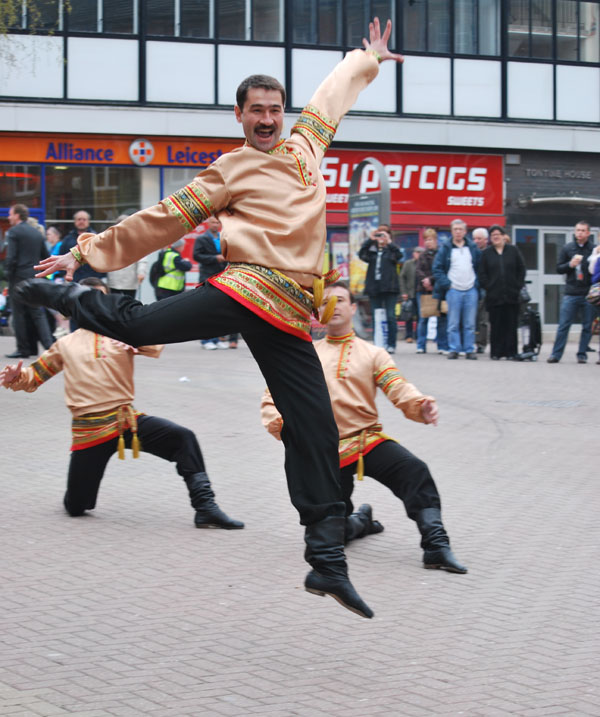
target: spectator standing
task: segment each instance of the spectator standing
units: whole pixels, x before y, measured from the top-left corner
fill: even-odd
[[[467,359],[474,360],[478,359],[474,348],[475,324],[478,302],[477,270],[481,251],[466,237],[467,225],[462,219],[456,219],[451,222],[451,241],[443,243],[434,260],[433,271],[435,282],[433,296],[439,299],[446,299],[448,306],[448,330],[449,348],[448,359],[457,359],[460,352],[464,352]]]
[[[410,299],[413,306],[413,313],[410,319],[405,322],[405,340],[408,344],[413,342],[413,320],[418,323],[419,317],[418,305],[416,299],[416,265],[419,257],[425,250],[421,247],[416,247],[412,252],[412,257],[403,264],[400,274],[400,286],[401,298],[403,302]]]
[[[13,326],[16,342],[16,351],[6,355],[9,358],[27,358],[33,353],[37,353],[37,343],[38,339],[47,350],[54,341],[45,309],[41,307],[33,308],[22,302],[14,289],[19,282],[34,276],[33,266],[49,255],[42,232],[28,224],[29,210],[24,204],[15,204],[9,208],[8,220],[11,227],[7,233],[7,252],[5,262],[5,273],[8,284]]]
[[[145,258],[119,270],[108,272],[106,276],[106,282],[111,293],[119,293],[135,297],[139,286],[146,276],[147,270],[147,259]],[[128,215],[124,214],[118,217],[115,223],[118,223],[126,219]]]
[[[379,308],[385,308],[387,323],[387,349],[390,354],[395,352],[397,337],[397,324],[395,311],[400,289],[398,271],[398,265],[402,257],[402,250],[392,242],[391,231],[389,225],[381,224],[361,246],[358,255],[360,259],[368,264],[365,285],[365,293],[369,296],[374,327],[375,323],[375,310]]]
[[[589,258],[589,265],[588,269],[591,277],[591,285],[600,282],[600,245],[595,246],[593,251]],[[600,317],[600,306],[595,306],[594,308],[599,319]],[[599,340],[598,359],[596,364],[600,365],[600,338]]]
[[[158,280],[155,292],[157,300],[163,300],[181,293],[185,291],[185,273],[190,270],[192,266],[191,262],[185,259],[180,255],[185,245],[185,240],[181,238],[170,245],[164,252],[162,261],[164,273]]]
[[[489,319],[485,304],[485,291],[480,288],[478,305],[476,319],[476,350],[477,354],[484,354],[488,341],[488,329]],[[472,231],[472,239],[478,249],[482,252],[489,246],[489,234],[487,229],[483,227],[479,227]]]
[[[46,237],[46,246],[48,250],[50,256],[54,256],[60,254],[61,242],[61,235],[58,229],[53,226],[51,226],[46,229],[45,235]]]
[[[517,330],[520,299],[520,290],[524,285],[526,270],[523,258],[517,247],[505,242],[504,228],[498,225],[490,227],[491,245],[482,252],[478,273],[479,283],[485,291],[485,305],[489,314],[490,326],[490,352],[492,360],[498,360],[503,357],[513,361],[516,357],[518,350]]]
[[[74,225],[73,229],[64,236],[61,245],[60,254],[63,255],[69,252],[73,248],[77,246],[77,240],[80,235],[90,233],[95,234],[96,232],[94,228],[90,226],[90,214],[84,210],[79,210],[73,216]],[[74,281],[79,282],[83,279],[89,277],[106,278],[106,273],[95,271],[89,264],[84,264],[75,271],[73,278]]]
[[[585,299],[591,283],[588,260],[594,249],[593,243],[590,237],[590,227],[587,221],[581,220],[575,226],[575,239],[561,248],[557,264],[557,273],[565,275],[565,293],[561,302],[559,319],[559,323],[551,355],[547,360],[548,363],[558,363],[562,357],[567,341],[571,325],[575,320],[578,311],[582,311],[582,326],[577,356],[577,363],[582,364],[587,363],[587,351],[591,337],[591,326],[594,314],[594,308]]]
[[[423,231],[424,250],[418,258],[415,270],[417,291],[416,298],[419,305],[419,318],[417,330],[417,354],[426,353],[428,326],[429,317],[423,317],[420,306],[422,295],[433,296],[434,279],[432,267],[438,248],[438,234],[432,227]],[[447,325],[447,315],[440,313],[437,317],[437,332],[436,341],[439,354],[448,354]]]
[[[205,222],[207,228],[205,232],[196,238],[193,250],[193,259],[199,263],[199,283],[203,283],[210,277],[223,271],[228,264],[221,251],[221,243],[220,239],[221,223],[216,216],[210,215]],[[216,337],[212,339],[206,339],[201,341],[202,346],[209,351],[218,348],[237,348],[238,334],[230,334],[229,343]]]

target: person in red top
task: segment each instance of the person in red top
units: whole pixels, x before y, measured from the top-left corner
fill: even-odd
[[[312,568],[305,580],[306,590],[332,596],[345,607],[368,619],[374,615],[350,583],[343,546],[345,521],[337,467],[337,432],[323,374],[310,337],[310,317],[321,305],[323,290],[322,268],[326,238],[326,188],[319,166],[343,115],[351,108],[360,93],[377,75],[381,61],[402,61],[402,57],[389,51],[390,20],[382,34],[377,17],[369,27],[369,40],[362,40],[366,50],[351,50],[323,81],[294,125],[289,139],[281,139],[284,118],[285,90],[276,79],[261,75],[248,77],[237,89],[235,114],[246,135],[246,145],[221,156],[186,186],[153,207],[141,211],[103,233],[80,237],[70,257],[40,264],[39,277],[63,268],[69,276],[82,261],[96,268],[115,269],[174,241],[213,214],[222,222],[220,251],[229,266],[197,289],[147,307],[128,298],[95,296],[67,287],[48,289],[49,282],[32,280],[23,287],[23,300],[56,306],[74,315],[80,325],[137,346],[152,342],[169,343],[210,338],[240,332],[257,362],[286,424],[283,439],[286,450],[285,462],[289,494],[305,528],[306,558]]]
[[[64,505],[70,516],[75,517],[95,508],[99,487],[109,460],[116,451],[121,459],[125,457],[125,448],[131,448],[135,459],[140,450],[173,462],[186,484],[195,514],[196,528],[242,529],[244,525],[241,521],[230,519],[216,504],[198,441],[192,431],[165,419],[147,415],[135,410],[132,404],[134,397],[134,356],[138,354],[158,358],[164,347],[153,345],[136,348],[84,329],[79,329],[58,340],[26,369],[21,364],[5,366],[0,373],[0,384],[14,391],[32,392],[62,370],[65,380],[65,401],[73,416],[71,454]],[[109,293],[106,285],[95,276],[82,280],[82,284],[92,287],[103,293]]]

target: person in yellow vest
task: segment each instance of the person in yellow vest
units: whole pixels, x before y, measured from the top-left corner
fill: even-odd
[[[379,387],[389,400],[411,420],[427,424],[437,424],[438,409],[434,398],[424,395],[401,375],[388,352],[357,337],[352,329],[356,305],[346,284],[338,281],[325,291],[326,296],[333,294],[338,298],[333,316],[327,326],[328,335],[314,344],[323,368],[340,436],[339,448],[340,478],[346,509],[346,542],[382,531],[384,527],[372,518],[371,506],[364,504],[354,513],[351,498],[354,486],[354,473],[361,481],[364,473],[390,489],[403,503],[407,514],[416,524],[420,532],[424,568],[442,569],[455,573],[467,573],[467,568],[460,564],[451,551],[449,539],[441,519],[441,501],[436,485],[426,464],[389,436],[383,433],[376,406],[376,394]],[[279,439],[284,423],[267,391],[261,405],[262,422],[269,432]]]
[[[334,137],[338,124],[360,94],[378,75],[380,62],[403,62],[403,57],[387,49],[393,25],[388,21],[383,32],[378,19],[374,18],[362,48],[349,51],[320,85],[292,127],[290,138],[282,138],[286,92],[278,79],[264,75],[251,75],[238,86],[234,111],[247,139],[244,145],[220,156],[187,185],[151,208],[144,209],[98,235],[81,236],[69,256],[39,263],[37,278],[20,285],[23,301],[61,308],[73,315],[80,325],[134,345],[183,342],[240,332],[261,370],[286,423],[283,439],[286,450],[285,467],[290,498],[305,529],[305,559],[312,566],[303,583],[309,593],[332,596],[344,607],[368,619],[374,614],[350,582],[343,546],[345,518],[338,477],[337,449],[338,435],[321,366],[313,348],[310,331],[313,312],[325,323],[333,307],[322,309],[323,285],[333,277],[322,277],[326,239],[326,187],[319,166]],[[103,296],[76,286],[51,287],[41,276],[64,269],[68,278],[81,263],[114,270],[167,245],[189,232],[213,214],[222,222],[221,252],[229,266],[195,290],[146,306],[128,297]]]
[[[175,463],[177,469],[187,486],[192,506],[195,510],[195,524],[197,528],[242,529],[244,524],[227,516],[216,503],[196,436],[191,430],[162,418],[145,415],[133,407],[134,393],[134,356],[138,354],[158,358],[164,347],[159,345],[142,346],[137,349],[123,343],[81,328],[58,340],[26,369],[21,364],[5,366],[0,373],[0,384],[14,391],[32,392],[60,371],[64,372],[65,401],[72,414],[72,445],[66,492],[62,503],[70,516],[76,517],[95,507],[99,487],[109,460],[116,451],[121,459],[125,459],[125,448],[131,448],[134,459],[143,451]],[[108,294],[107,286],[95,276],[81,280],[83,284]]]
[[[163,275],[158,279],[155,291],[157,300],[162,300],[181,293],[185,290],[185,273],[190,270],[192,266],[191,262],[183,258],[180,253],[183,249],[186,241],[182,238],[170,245],[165,251],[163,257]]]

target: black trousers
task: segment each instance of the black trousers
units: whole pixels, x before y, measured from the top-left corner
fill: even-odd
[[[206,471],[200,447],[194,433],[190,430],[166,419],[152,416],[139,416],[138,421],[138,437],[143,451],[175,463],[177,471],[183,478]],[[99,487],[109,460],[117,450],[118,437],[104,443],[77,451],[72,451],[67,480],[67,491],[65,495],[65,506],[71,515],[79,515],[87,509],[94,508]],[[132,434],[128,429],[124,435],[126,447],[131,448]]]
[[[498,357],[510,357],[515,356],[518,352],[518,340],[517,336],[519,307],[518,304],[502,304],[504,305],[492,306],[488,309],[490,324],[490,355]]]
[[[393,441],[384,441],[364,456],[364,474],[371,477],[387,487],[403,502],[408,517],[415,521],[419,511],[430,507],[441,508],[440,498],[436,485],[426,464],[401,445]],[[346,508],[346,516],[350,515],[354,509],[351,499],[354,487],[354,478],[357,462],[340,469],[342,493]]]
[[[45,307],[32,308],[19,301],[13,290],[10,295],[12,314],[12,319],[17,351],[27,356],[37,352],[37,341],[39,340],[46,350],[55,342],[49,324]]]
[[[331,516],[344,516],[339,480],[338,434],[321,365],[312,343],[277,329],[207,282],[196,289],[147,305],[122,295],[106,295],[97,291],[84,292],[74,301],[73,314],[80,326],[136,346],[157,343],[173,343],[214,337],[240,332],[257,362],[284,422],[282,438],[285,448],[285,468],[290,498],[304,526]]]

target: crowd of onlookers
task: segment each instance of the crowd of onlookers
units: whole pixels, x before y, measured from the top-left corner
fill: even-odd
[[[363,243],[358,257],[367,264],[364,290],[370,301],[374,328],[383,309],[387,326],[385,345],[390,353],[395,353],[399,321],[405,325],[405,341],[412,344],[416,324],[416,353],[426,354],[432,320],[436,321],[435,338],[438,353],[454,361],[462,354],[470,361],[485,353],[488,343],[491,360],[518,360],[523,357],[519,350],[518,328],[526,306],[531,300],[526,287],[526,266],[520,251],[502,226],[478,227],[467,237],[467,225],[461,218],[451,221],[449,239],[440,242],[435,228],[424,229],[423,246],[415,247],[404,264],[402,250],[393,242],[391,228],[385,224],[379,225]],[[573,240],[562,247],[556,269],[558,274],[565,274],[565,293],[561,303],[559,324],[549,363],[557,363],[563,354],[570,328],[581,311],[582,330],[576,356],[578,363],[586,363],[590,347],[592,322],[600,309],[592,304],[587,296],[591,286],[598,281],[600,246],[593,245],[589,223],[583,220],[576,223]]]
[[[491,360],[520,359],[518,329],[523,310],[530,300],[525,284],[526,268],[522,255],[502,226],[477,227],[468,236],[466,223],[461,219],[451,221],[449,239],[440,240],[434,228],[425,229],[422,234],[422,246],[413,247],[408,257],[393,240],[391,226],[380,224],[361,245],[358,256],[366,265],[364,292],[369,300],[374,331],[379,322],[385,326],[384,343],[390,354],[396,351],[399,323],[404,326],[404,342],[416,344],[416,354],[425,354],[433,340],[439,353],[454,361],[462,354],[469,360],[475,360],[488,349]],[[57,313],[25,306],[10,291],[18,282],[34,275],[33,266],[49,255],[64,254],[75,246],[80,235],[94,232],[88,211],[80,210],[73,215],[73,228],[63,236],[54,225],[44,229],[22,204],[15,204],[9,211],[10,230],[7,234],[5,268],[16,347],[10,358],[26,358],[37,353],[40,342],[46,349],[56,338],[77,327]],[[571,325],[580,314],[582,329],[576,356],[579,363],[585,363],[589,354],[593,320],[600,310],[586,299],[590,286],[599,281],[600,247],[592,243],[589,223],[582,220],[575,225],[574,239],[561,248],[556,270],[565,276],[565,291],[561,304],[557,334],[548,363],[557,363],[563,355]],[[149,274],[158,301],[186,290],[186,275],[193,263],[181,255],[188,239],[193,243],[193,258],[199,266],[198,282],[203,282],[224,269],[227,263],[221,250],[220,223],[216,217],[210,217],[190,234],[160,252]],[[112,292],[136,296],[149,270],[147,258],[116,271],[101,274],[85,264],[75,272],[74,281],[92,277],[100,278]],[[234,334],[202,340],[205,350],[237,348],[238,336]],[[65,281],[58,272],[50,278],[58,282]]]

